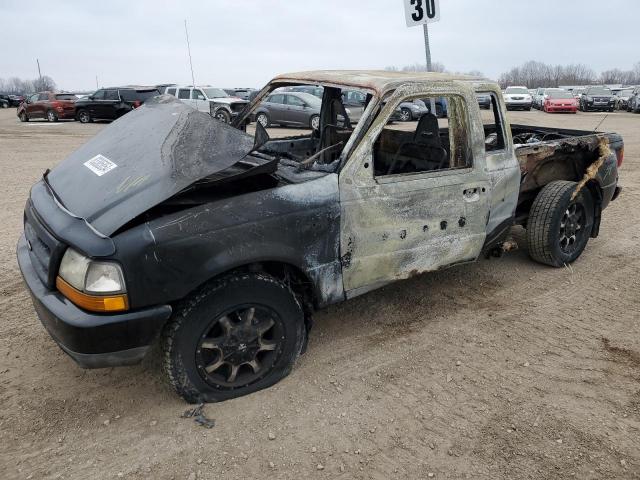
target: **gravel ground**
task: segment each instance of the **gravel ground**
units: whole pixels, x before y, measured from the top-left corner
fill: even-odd
[[[621,174],[622,196],[604,212],[600,238],[592,239],[582,257],[568,269],[552,269],[528,260],[522,229],[513,231],[521,249],[502,257],[414,278],[317,313],[308,350],[290,376],[273,388],[240,399],[205,406],[204,413],[217,422],[210,430],[180,416],[190,407],[164,385],[153,355],[140,366],[86,371],[78,368],[55,344],[40,325],[21,280],[15,257],[15,245],[22,228],[22,210],[30,188],[46,168],[53,166],[106,125],[34,122],[19,124],[13,110],[0,110],[0,166],[2,170],[0,266],[0,477],[8,479],[170,479],[325,478],[390,479],[394,478],[597,479],[640,478],[640,208],[640,115],[611,113],[600,128],[624,135],[627,153]],[[602,114],[552,115],[536,112],[509,112],[512,122],[583,129],[595,128]]]

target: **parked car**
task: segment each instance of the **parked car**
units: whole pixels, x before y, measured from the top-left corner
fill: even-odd
[[[246,106],[249,102],[236,96],[232,96],[222,89],[209,86],[172,86],[166,88],[164,93],[175,96],[184,103],[200,111],[208,113],[220,121],[227,123],[231,122]]]
[[[548,113],[559,112],[577,113],[578,102],[574,97],[571,92],[565,90],[555,89],[548,89],[544,99],[543,110]]]
[[[114,120],[142,105],[145,101],[161,93],[154,87],[114,87],[100,89],[85,98],[81,98],[76,101],[76,118],[82,123],[87,123],[97,120]]]
[[[285,87],[282,89],[283,91],[298,92],[302,92],[306,93],[311,94],[321,99],[322,99],[323,93],[324,90],[322,86],[304,85]]]
[[[615,108],[618,110],[627,110],[629,99],[633,93],[634,89],[633,86],[629,88],[625,88],[619,91],[614,97],[615,101]]]
[[[140,362],[156,343],[168,383],[188,402],[222,401],[270,387],[289,374],[307,344],[314,311],[353,298],[398,280],[468,262],[506,250],[505,239],[513,225],[523,226],[529,256],[539,263],[562,269],[582,255],[590,238],[597,237],[606,207],[619,196],[618,173],[623,161],[623,139],[616,134],[508,124],[499,101],[494,124],[486,126],[475,105],[478,92],[501,96],[498,84],[452,76],[409,73],[403,81],[397,72],[333,72],[286,73],[269,82],[268,90],[298,82],[325,82],[331,100],[340,100],[341,88],[370,90],[372,99],[360,124],[370,126],[357,137],[335,126],[338,109],[333,101],[324,102],[319,131],[283,139],[242,131],[252,111],[244,111],[230,127],[173,100],[156,98],[107,127],[47,173],[31,188],[24,212],[24,232],[17,243],[17,261],[39,318],[59,346],[83,368],[112,367]],[[384,126],[396,107],[419,94],[424,98],[434,95],[457,99],[449,114],[452,128],[440,125],[433,114],[423,115],[413,131]]]
[[[627,105],[627,112],[640,113],[640,86],[635,86],[633,91],[628,100]]]
[[[258,92],[258,89],[248,88],[227,88],[223,89],[229,96],[240,98],[244,100],[251,101],[251,95]]]
[[[9,108],[11,103],[8,95],[4,95],[0,94],[0,108]]]
[[[19,106],[24,100],[26,98],[22,95],[8,95],[8,96],[10,100],[10,106],[15,107]]]
[[[505,103],[507,110],[519,109],[526,110],[531,110],[532,102],[532,98],[527,88],[523,86],[510,86],[505,89],[504,96]]]
[[[541,110],[543,105],[544,99],[544,94],[546,89],[541,87],[536,89],[535,93],[532,97],[532,107]]]
[[[608,111],[613,112],[615,105],[615,99],[610,89],[604,86],[590,86],[585,88],[580,97],[579,106],[580,110],[586,112],[595,110],[600,111]]]
[[[60,119],[75,119],[76,115],[76,97],[72,94],[66,93],[40,92],[28,96],[18,107],[16,113],[21,122],[26,122],[32,119],[45,118],[50,122],[56,122]]]
[[[486,109],[490,109],[491,107],[491,96],[488,94],[477,94],[476,97],[480,108]]]
[[[289,126],[303,126],[316,130],[319,128],[321,101],[319,98],[309,93],[294,91],[279,91],[271,94],[263,101],[255,111],[254,118],[265,128],[272,125]]]
[[[411,101],[403,102],[399,105],[401,111],[400,114],[400,121],[404,122],[418,120],[421,116],[430,111],[429,107],[424,103],[426,102],[418,98]],[[436,109],[438,108],[436,104]]]

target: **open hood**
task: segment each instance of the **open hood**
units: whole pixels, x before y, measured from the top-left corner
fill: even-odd
[[[115,121],[73,153],[48,174],[47,179],[54,192],[66,209],[76,216],[84,218],[91,226],[104,235],[110,235],[124,224],[199,180],[228,168],[246,156],[253,148],[253,137],[190,107],[168,94],[148,100],[144,105]]]

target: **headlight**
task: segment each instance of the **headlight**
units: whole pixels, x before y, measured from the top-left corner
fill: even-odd
[[[75,304],[87,310],[103,312],[108,311],[122,311],[128,309],[128,300],[124,278],[121,267],[113,262],[94,261],[69,247],[63,256],[56,281],[56,286],[61,293]]]

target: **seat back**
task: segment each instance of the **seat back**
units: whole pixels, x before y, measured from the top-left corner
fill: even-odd
[[[437,117],[431,113],[426,113],[421,116],[416,128],[413,139],[413,142],[420,145],[424,145],[436,147],[442,147],[439,134],[439,126]]]

